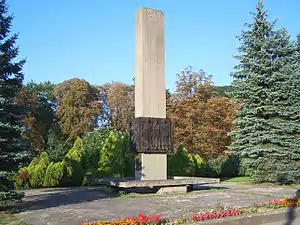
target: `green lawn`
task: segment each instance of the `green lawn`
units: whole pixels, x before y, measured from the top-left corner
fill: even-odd
[[[27,225],[27,224],[21,221],[17,220],[11,212],[7,211],[0,211],[0,225]]]
[[[222,183],[223,182],[250,182],[250,177],[234,177],[232,178],[222,178],[220,179]]]

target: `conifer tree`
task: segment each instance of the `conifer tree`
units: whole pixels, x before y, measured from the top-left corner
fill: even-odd
[[[22,68],[26,60],[16,61],[16,57],[18,56],[19,49],[15,46],[18,35],[14,34],[10,35],[13,16],[7,15],[8,11],[8,8],[5,0],[0,0],[0,199],[5,201],[13,197],[19,197],[13,193],[9,191],[12,187],[9,181],[10,173],[19,168],[17,167],[29,157],[25,150],[24,143],[21,134],[24,128],[21,122],[25,113],[25,106],[16,103],[15,98],[17,96],[18,92],[22,86],[23,78]]]
[[[254,22],[246,25],[248,29],[243,30],[239,38],[241,44],[238,50],[240,53],[236,58],[241,62],[235,67],[236,71],[232,74],[234,78],[232,96],[236,98],[241,105],[238,116],[235,122],[236,128],[231,134],[234,140],[230,147],[233,153],[240,155],[242,159],[242,164],[247,173],[252,176],[253,180],[259,182],[270,182],[287,183],[299,181],[300,169],[299,171],[300,153],[299,149],[300,143],[300,125],[299,121],[300,117],[300,74],[297,65],[299,61],[299,53],[295,44],[290,41],[290,36],[285,29],[281,29],[275,30],[276,19],[272,22],[268,21],[268,12],[264,8],[263,1],[260,0],[256,7],[256,12],[252,14],[254,18]]]
[[[111,131],[105,142],[100,152],[100,159],[98,163],[98,170],[101,176],[118,177],[123,177],[126,175],[132,175],[131,169],[134,168],[134,158],[130,151],[129,139],[128,135],[118,131]]]

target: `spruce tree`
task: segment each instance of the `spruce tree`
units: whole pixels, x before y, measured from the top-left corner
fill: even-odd
[[[15,193],[10,191],[13,187],[9,178],[12,172],[17,169],[20,164],[29,157],[28,156],[23,143],[21,133],[24,128],[21,122],[25,112],[25,107],[14,100],[18,92],[22,86],[23,78],[22,67],[26,61],[23,60],[16,62],[16,58],[18,55],[18,49],[15,45],[18,35],[14,34],[10,35],[11,24],[13,19],[12,15],[7,15],[8,9],[5,0],[0,0],[0,202],[8,200],[12,197],[19,197]]]
[[[275,29],[276,20],[272,21],[268,21],[268,11],[264,9],[263,1],[259,1],[256,7],[256,12],[252,14],[255,20],[251,23],[246,25],[247,29],[243,30],[241,34],[238,38],[241,44],[237,50],[241,53],[235,57],[241,62],[235,67],[236,71],[232,75],[234,78],[232,95],[241,105],[238,116],[235,122],[236,129],[231,134],[234,140],[230,147],[231,151],[241,157],[243,167],[248,175],[252,175],[253,181],[262,182],[290,183],[299,181],[300,143],[300,74],[297,65],[299,61],[299,53],[295,44],[290,41],[290,37],[285,29]]]
[[[300,54],[300,32],[297,36],[297,40],[296,44],[298,49],[298,53]],[[300,59],[299,61],[299,66],[300,64]]]

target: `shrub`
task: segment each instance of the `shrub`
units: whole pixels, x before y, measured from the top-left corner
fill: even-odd
[[[104,144],[101,150],[100,155],[100,159],[98,163],[98,169],[100,176],[118,177],[122,176],[122,166],[124,165],[125,161],[124,157],[122,157],[122,142],[120,138],[121,138],[118,132],[111,131]]]
[[[51,162],[48,167],[46,171],[45,177],[43,182],[43,186],[46,187],[52,187],[59,186],[61,183],[64,171],[64,163],[62,162],[55,162],[57,163]]]
[[[36,164],[36,166],[33,171],[32,176],[30,173],[30,183],[31,187],[41,187],[43,184],[44,177],[48,166],[49,164],[49,158],[47,153],[46,152],[42,152],[40,156],[38,164]]]
[[[123,155],[125,159],[123,169],[124,167],[124,177],[134,177],[135,175],[135,154],[131,151],[130,144],[130,140],[129,133],[128,135],[127,133],[122,136],[122,149]]]
[[[20,169],[17,173],[15,177],[15,185],[17,189],[28,189],[30,186],[29,179],[30,181],[30,176],[28,170],[28,168],[26,167],[24,167]]]
[[[70,148],[63,138],[62,139],[63,135],[61,135],[59,130],[55,125],[54,128],[50,129],[49,132],[48,138],[45,151],[48,153],[50,161],[54,162],[58,162],[63,160],[64,157]]]
[[[66,155],[62,163],[66,166],[64,173],[64,177],[65,176],[69,177],[69,181],[66,182],[70,184],[68,185],[81,185],[83,177],[84,177],[84,171],[82,163],[83,159],[84,151],[83,143],[81,139],[79,138],[78,137],[73,146]],[[65,172],[67,173],[66,175]]]
[[[200,168],[204,165],[204,160],[199,156],[201,155],[196,154],[192,156],[194,161],[195,167],[195,176],[198,176]]]
[[[197,172],[198,172],[197,176],[210,177],[235,177],[239,175],[239,159],[235,156],[220,156],[210,160],[199,168]]]
[[[220,177],[221,175],[222,170],[222,166],[225,162],[227,160],[227,156],[221,156],[214,158],[208,161],[208,166],[213,169],[216,175],[214,176]]]
[[[33,175],[35,169],[39,162],[39,161],[38,157],[34,157],[32,161],[30,163],[27,168],[28,173],[30,177]]]
[[[8,206],[9,207],[11,206],[15,203],[21,201],[24,196],[25,196],[24,192],[18,192],[11,190],[7,191],[0,191],[0,210],[6,210]]]
[[[209,163],[205,162],[207,163],[203,163],[200,167],[201,168],[197,168],[196,175],[196,176],[201,177],[218,177],[218,175],[216,171],[211,167]]]
[[[194,157],[190,154],[188,154],[187,150],[183,145],[179,145],[177,152],[170,155],[169,154],[168,161],[168,174],[171,176],[195,176],[196,167],[196,163],[200,163],[200,161],[199,157]],[[199,162],[196,161],[198,160]]]
[[[98,163],[98,167],[99,175],[102,176],[116,177],[133,176],[134,174],[134,154],[130,150],[130,145],[129,138],[128,134],[116,131],[111,131],[104,144],[102,149],[101,149],[99,162]]]
[[[83,166],[85,170],[94,174],[98,170],[93,170],[96,168],[100,158],[100,153],[105,141],[109,135],[110,131],[110,129],[106,128],[98,128],[93,131],[89,132],[83,137],[84,149],[84,155]]]
[[[234,155],[232,156],[227,156],[223,158],[225,158],[221,167],[220,177],[236,177],[240,175],[240,161],[238,157]]]

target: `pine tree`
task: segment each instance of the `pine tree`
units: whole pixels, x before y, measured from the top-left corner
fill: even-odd
[[[18,47],[14,47],[18,36],[17,34],[9,35],[13,18],[11,15],[7,15],[8,11],[8,8],[5,0],[1,0],[0,3],[0,200],[7,200],[11,197],[19,197],[13,193],[9,191],[12,187],[11,182],[9,182],[10,173],[19,168],[17,167],[29,157],[24,147],[21,134],[24,128],[21,123],[24,113],[25,113],[24,108],[21,104],[16,103],[15,98],[22,85],[23,79],[22,67],[26,60],[15,62],[15,59],[18,55]]]
[[[256,6],[257,11],[253,13],[254,19],[253,23],[247,24],[248,30],[243,30],[239,39],[242,43],[238,49],[241,54],[235,57],[241,62],[235,67],[236,71],[232,74],[234,78],[232,96],[236,98],[241,105],[238,117],[235,122],[236,128],[231,134],[234,140],[230,147],[233,153],[241,156],[243,166],[247,173],[252,176],[253,180],[259,182],[269,181],[268,182],[288,183],[298,181],[300,172],[299,167],[300,154],[299,150],[300,142],[300,126],[299,122],[300,116],[300,75],[296,65],[299,58],[296,45],[289,40],[290,37],[285,29],[275,30],[276,19],[272,22],[268,21],[268,12],[264,8],[262,0]]]

